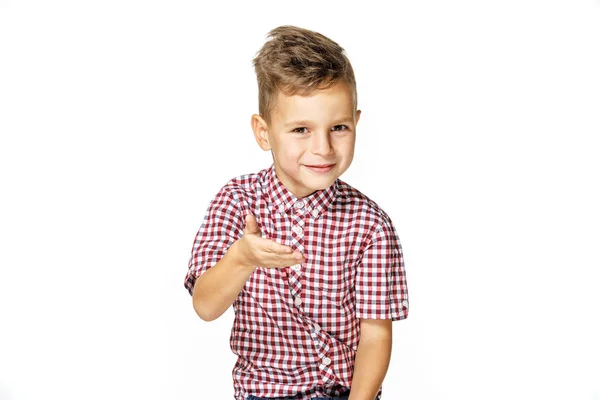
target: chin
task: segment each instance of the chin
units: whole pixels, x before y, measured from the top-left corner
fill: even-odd
[[[317,190],[321,190],[326,189],[332,185],[335,181],[336,180],[329,177],[326,179],[313,180],[313,185],[311,185],[313,189]]]

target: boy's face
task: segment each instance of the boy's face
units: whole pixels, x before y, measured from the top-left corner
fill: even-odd
[[[355,142],[356,126],[360,117],[360,110],[355,110],[351,89],[345,82],[339,82],[325,90],[316,90],[308,96],[293,95],[289,96],[279,92],[270,116],[269,125],[258,115],[252,115],[252,126],[257,142],[263,150],[271,150],[277,177],[298,198],[305,197],[318,190],[325,189],[347,170],[353,159]]]

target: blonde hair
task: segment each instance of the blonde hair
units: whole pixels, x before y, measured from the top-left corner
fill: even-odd
[[[257,78],[259,103],[259,113],[268,123],[270,113],[273,109],[278,90],[287,95],[308,95],[315,90],[326,89],[340,81],[345,82],[349,87],[353,95],[355,109],[357,101],[356,84],[352,66],[342,47],[330,39],[319,33],[298,27],[285,25],[278,27],[270,31],[267,36],[268,40],[253,59],[253,63]]]

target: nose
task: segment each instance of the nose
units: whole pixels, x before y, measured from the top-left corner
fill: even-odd
[[[317,134],[313,135],[311,144],[312,148],[312,153],[317,155],[326,156],[332,154],[332,149],[331,140],[329,132],[320,132]]]

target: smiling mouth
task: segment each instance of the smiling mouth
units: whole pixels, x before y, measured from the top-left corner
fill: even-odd
[[[333,169],[336,164],[324,164],[320,165],[305,165],[309,170],[315,173],[326,173],[330,172]]]
[[[333,166],[336,164],[322,164],[320,165],[306,165],[307,167],[314,168],[328,168]]]

